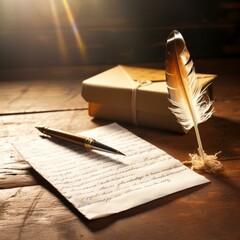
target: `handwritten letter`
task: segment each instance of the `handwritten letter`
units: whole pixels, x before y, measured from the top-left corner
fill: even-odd
[[[186,167],[179,161],[175,159],[160,149],[138,137],[120,126],[116,123],[101,127],[81,133],[83,135],[90,136],[103,143],[117,149],[126,154],[126,156],[116,155],[98,151],[92,151],[90,152],[76,146],[68,145],[60,145],[47,139],[42,139],[30,142],[26,148],[26,143],[16,143],[15,146],[33,168],[41,174],[46,179],[83,214],[89,219],[102,217],[119,212],[178,191],[208,182],[206,178],[192,171]]]

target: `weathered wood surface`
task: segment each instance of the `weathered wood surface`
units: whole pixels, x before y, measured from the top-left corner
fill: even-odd
[[[111,65],[99,67],[97,66],[58,68],[48,68],[44,69],[40,68],[32,69],[1,69],[0,74],[0,114],[2,115],[16,113],[24,113],[35,112],[67,110],[83,109],[87,107],[86,103],[82,98],[80,94],[81,90],[81,81],[92,76],[111,67]]]
[[[33,128],[37,125],[47,125],[73,132],[77,132],[103,125],[110,122],[103,120],[93,120],[88,115],[85,102],[81,99],[80,92],[72,86],[80,85],[82,80],[110,67],[108,66],[91,66],[73,69],[57,70],[61,73],[57,78],[50,69],[39,71],[34,69],[26,78],[17,71],[0,73],[2,77],[0,91],[6,95],[0,102],[1,115],[0,120],[0,224],[1,233],[0,239],[107,239],[200,239],[239,239],[240,209],[240,174],[239,103],[239,80],[240,72],[238,59],[231,60],[203,60],[194,62],[198,72],[215,73],[219,75],[214,84],[215,112],[214,116],[200,127],[205,151],[210,154],[220,151],[219,157],[224,165],[224,171],[218,175],[204,174],[212,183],[184,191],[151,202],[127,211],[94,221],[88,221],[35,172],[28,165],[10,144],[21,137],[38,138],[38,132]],[[153,129],[136,127],[126,124],[121,124],[141,137],[161,148],[182,161],[186,160],[188,152],[195,152],[197,146],[193,130],[186,135],[181,135]],[[43,92],[43,87],[41,83],[46,83],[49,87],[47,100]],[[21,83],[30,89],[23,94]],[[163,64],[156,63],[145,65],[155,67]],[[48,105],[44,113],[42,108],[47,101]],[[14,104],[11,100],[18,98]],[[69,102],[70,95],[73,99]],[[51,100],[56,97],[56,101]]]

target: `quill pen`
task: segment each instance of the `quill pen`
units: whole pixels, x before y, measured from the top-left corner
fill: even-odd
[[[194,169],[204,169],[209,172],[216,172],[222,168],[222,164],[217,159],[217,154],[213,155],[208,155],[204,152],[198,128],[198,124],[203,122],[210,118],[213,112],[212,102],[207,95],[206,88],[201,85],[196,76],[193,62],[188,51],[184,40],[180,32],[173,30],[168,37],[166,47],[166,79],[172,107],[170,109],[175,116],[186,131],[194,127],[198,144],[198,151],[199,155],[195,154],[190,154],[192,167]]]

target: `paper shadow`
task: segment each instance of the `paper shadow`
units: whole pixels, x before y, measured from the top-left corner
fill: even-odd
[[[93,220],[89,220],[85,223],[86,225],[91,231],[96,232],[108,227],[118,221],[122,219],[129,218],[145,212],[148,212],[154,209],[164,207],[180,198],[183,198],[189,194],[190,194],[208,185],[208,183],[205,184],[197,186],[184,190],[174,193],[146,203],[115,214],[106,217]]]

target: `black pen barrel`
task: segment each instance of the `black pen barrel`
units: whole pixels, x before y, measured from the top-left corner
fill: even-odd
[[[51,128],[43,127],[36,127],[39,131],[51,137],[75,144],[80,145],[90,150],[91,149],[95,149],[104,151],[112,153],[124,155],[124,154],[119,151],[108,146],[97,141],[92,138],[88,137],[85,137],[78,135],[70,133],[64,131]]]
[[[93,148],[99,150],[101,150],[112,153],[118,154],[121,153],[117,150],[108,146],[97,141],[94,141],[92,144]]]
[[[79,145],[84,146],[86,141],[86,138],[79,135],[72,134],[61,130],[57,130],[52,128],[38,128],[38,130],[39,130],[43,133],[50,136],[64,141],[73,143]]]

